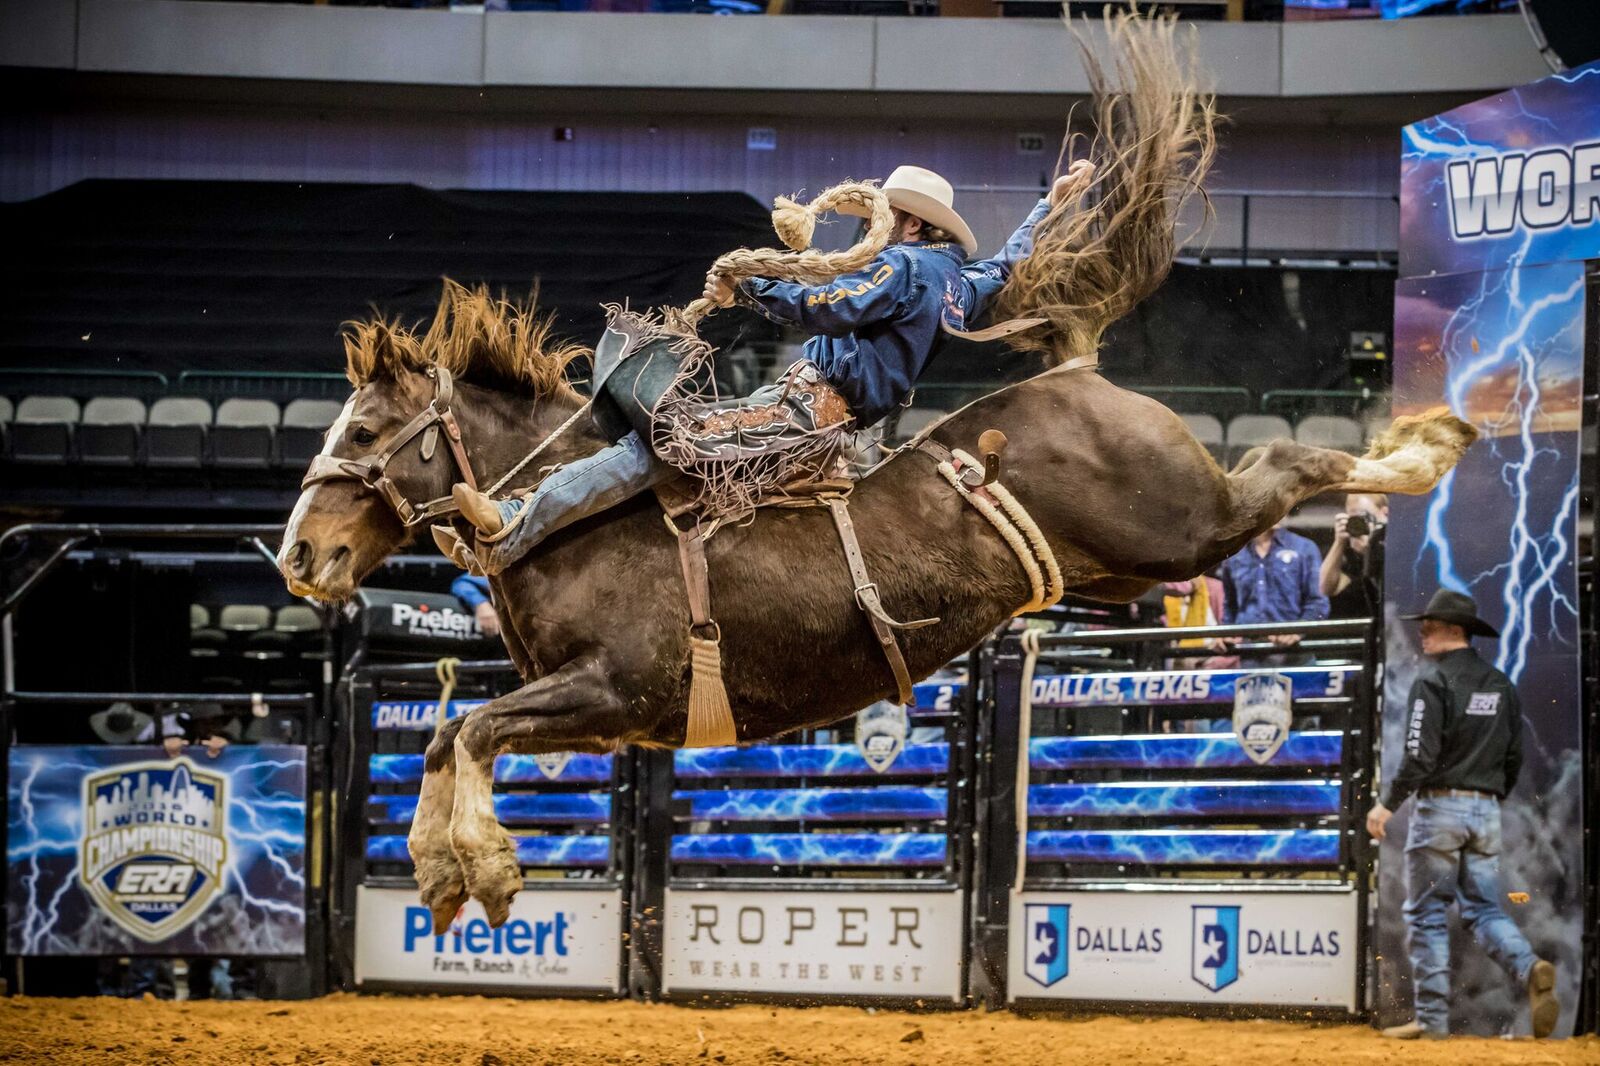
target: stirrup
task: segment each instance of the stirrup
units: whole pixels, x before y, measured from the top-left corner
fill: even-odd
[[[487,576],[476,556],[458,532],[449,525],[432,525],[430,529],[437,548],[453,563],[473,576]]]

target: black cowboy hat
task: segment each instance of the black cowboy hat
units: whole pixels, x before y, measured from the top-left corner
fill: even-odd
[[[1482,636],[1496,638],[1500,635],[1497,629],[1478,617],[1475,600],[1466,594],[1446,589],[1440,589],[1433,594],[1424,610],[1420,613],[1399,616],[1404,620],[1433,619],[1459,626],[1470,636]]]
[[[146,729],[155,724],[152,716],[134,709],[129,703],[119,701],[90,716],[89,724],[96,736],[106,744],[121,745],[134,743]]]

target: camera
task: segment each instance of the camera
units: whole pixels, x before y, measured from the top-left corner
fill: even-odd
[[[1381,538],[1386,528],[1385,523],[1373,521],[1367,514],[1351,514],[1346,521],[1346,529],[1349,536],[1354,537],[1368,537]]]

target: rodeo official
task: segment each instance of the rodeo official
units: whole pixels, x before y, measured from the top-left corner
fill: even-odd
[[[1420,614],[1401,617],[1420,621],[1421,650],[1431,661],[1421,669],[1409,692],[1403,763],[1366,819],[1370,833],[1381,841],[1392,813],[1415,791],[1417,797],[1405,848],[1408,892],[1404,910],[1413,975],[1414,1021],[1383,1030],[1392,1039],[1437,1039],[1447,1037],[1450,987],[1448,908],[1452,899],[1486,953],[1527,990],[1534,1037],[1543,1038],[1552,1033],[1559,1015],[1554,965],[1538,958],[1525,936],[1500,906],[1501,801],[1515,787],[1522,762],[1522,717],[1517,693],[1509,677],[1482,659],[1470,644],[1472,636],[1499,637],[1498,631],[1477,616],[1475,600],[1461,593],[1440,589]]]

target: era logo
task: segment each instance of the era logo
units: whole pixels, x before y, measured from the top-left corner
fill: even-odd
[[[184,898],[197,871],[192,864],[180,863],[135,863],[123,867],[113,889],[114,894],[119,897],[138,897],[145,898],[170,896],[176,899]]]
[[[1498,712],[1501,694],[1497,692],[1476,692],[1471,695],[1465,714],[1475,716],[1493,716]]]

